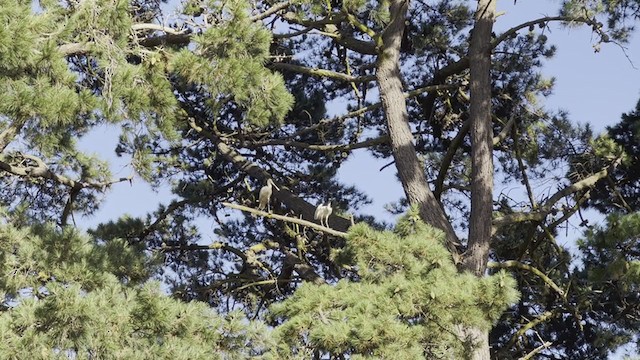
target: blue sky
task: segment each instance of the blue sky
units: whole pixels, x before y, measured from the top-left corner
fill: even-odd
[[[621,113],[631,111],[640,97],[640,70],[634,68],[630,60],[640,67],[640,43],[633,38],[626,51],[629,60],[621,48],[611,44],[604,44],[598,53],[594,52],[595,38],[588,27],[562,28],[556,23],[551,23],[546,33],[550,42],[558,47],[556,56],[544,65],[543,75],[557,78],[554,94],[543,101],[549,109],[563,109],[569,112],[571,119],[578,122],[589,123],[597,130],[602,131],[604,127],[619,121]],[[375,160],[363,150],[357,150],[338,173],[346,183],[355,184],[366,192],[375,201],[361,211],[384,219],[392,220],[384,208],[385,204],[398,200],[403,194],[401,186],[395,176],[395,167],[378,170],[390,160]],[[159,202],[168,203],[172,195],[165,189],[152,189],[140,179],[135,179],[133,186],[123,183],[114,185],[111,191],[105,195],[105,202],[100,211],[90,218],[77,218],[79,224],[90,226],[100,221],[116,218],[124,214],[142,215],[155,208]],[[553,15],[559,5],[557,1],[531,0],[518,0],[515,6],[512,1],[498,1],[498,8],[505,13],[496,20],[495,31],[499,33],[522,22],[547,15]],[[117,141],[117,134],[105,127],[88,134],[81,142],[81,147],[101,154],[109,159],[115,177],[126,176],[132,173],[126,158],[115,158],[113,150]]]
[[[562,109],[567,111],[573,121],[590,124],[598,132],[605,130],[605,126],[618,122],[622,113],[632,111],[640,96],[640,70],[633,67],[640,67],[640,42],[632,40],[640,38],[640,34],[634,36],[625,53],[620,47],[612,44],[604,44],[599,53],[594,52],[593,46],[598,38],[593,36],[589,27],[570,28],[562,27],[557,23],[551,23],[547,32],[549,43],[557,45],[557,55],[547,62],[542,70],[545,77],[556,77],[556,84],[553,95],[543,100],[543,104],[550,109]],[[339,173],[346,183],[356,184],[373,198],[374,203],[362,210],[385,219],[390,216],[383,210],[384,204],[395,201],[403,195],[402,187],[395,177],[395,167],[389,167],[381,172],[378,170],[390,160],[375,160],[364,151],[358,151]],[[512,1],[498,1],[498,10],[507,12],[498,18],[494,28],[498,33],[524,22],[549,15],[554,15],[554,10],[559,6],[558,1],[528,0],[518,0],[515,6]]]
[[[551,23],[546,33],[551,44],[557,45],[558,50],[554,58],[546,62],[542,71],[545,76],[557,78],[553,95],[543,101],[548,109],[562,109],[567,111],[573,121],[590,124],[598,131],[604,130],[605,126],[617,123],[622,113],[632,111],[640,97],[640,71],[633,66],[640,68],[640,35],[633,36],[625,54],[621,48],[612,44],[603,44],[599,52],[594,52],[593,46],[597,39],[588,27],[567,28]],[[385,204],[396,201],[403,196],[402,187],[396,179],[394,166],[379,171],[389,160],[375,160],[363,150],[358,150],[345,164],[338,174],[345,183],[356,185],[370,196],[374,202],[361,210],[361,213],[371,214],[388,221],[394,221],[384,209]],[[125,214],[140,216],[155,209],[159,203],[168,204],[172,196],[166,188],[153,190],[140,179],[136,179],[131,187],[128,183],[115,184],[105,196],[105,202],[99,212],[89,218],[75,217],[80,227],[89,227],[101,222],[117,218]],[[548,15],[554,15],[560,1],[540,0],[518,0],[516,6],[510,1],[498,1],[498,9],[506,13],[497,19],[495,30],[499,33],[522,22]],[[113,151],[118,138],[115,132],[104,127],[89,134],[81,142],[81,147],[100,154],[111,162],[114,177],[126,176],[132,173],[126,158],[116,158]],[[572,233],[563,241],[570,242],[574,240],[578,233]],[[620,353],[611,358],[620,359]],[[213,226],[209,220],[205,226]],[[213,229],[201,229],[206,232]]]
[[[557,23],[550,23],[546,33],[551,44],[557,45],[557,55],[547,62],[542,70],[544,76],[557,78],[553,95],[542,100],[546,108],[567,110],[573,121],[591,124],[596,131],[603,131],[605,127],[619,121],[621,113],[633,110],[640,96],[640,70],[633,67],[635,63],[640,68],[640,43],[635,35],[625,51],[615,44],[603,44],[599,52],[595,52],[593,46],[597,37],[593,36],[589,27],[566,28]],[[391,166],[382,171],[378,170],[391,160],[375,160],[364,150],[357,150],[341,168],[339,174],[344,183],[357,185],[373,199],[373,203],[360,211],[388,221],[394,220],[384,209],[385,204],[396,201],[403,196],[402,188],[396,177],[395,167]],[[158,203],[169,203],[171,195],[167,188],[152,189],[140,179],[135,179],[132,187],[127,183],[115,184],[105,196],[105,201],[100,211],[88,218],[77,218],[79,225],[86,227],[108,219],[115,219],[124,214],[139,216],[157,208]],[[558,1],[530,0],[518,0],[516,6],[510,1],[499,1],[499,11],[504,12],[497,20],[494,28],[496,34],[528,20],[554,14],[554,9],[559,6]],[[109,160],[114,177],[129,176],[133,170],[127,163],[129,158],[116,158],[113,151],[117,142],[118,133],[106,125],[93,131],[80,141],[81,148],[98,153]],[[342,114],[342,108],[329,109],[332,114]]]

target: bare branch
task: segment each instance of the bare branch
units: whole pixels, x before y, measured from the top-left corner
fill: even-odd
[[[584,23],[590,25],[596,25],[596,22],[594,20],[582,17],[554,16],[552,17],[544,17],[536,19],[526,22],[514,27],[509,29],[495,38],[491,43],[491,48],[495,48],[502,42],[509,38],[514,36],[519,30],[540,24],[544,24],[548,22],[554,21],[567,22],[577,22]]]
[[[310,144],[296,141],[281,139],[274,139],[245,144],[246,147],[250,148],[268,146],[277,146],[292,147],[327,152],[348,151],[363,148],[367,148],[378,145],[389,143],[389,138],[386,134],[379,137],[365,140],[361,142],[350,144],[329,144],[325,145],[315,144]]]
[[[556,309],[553,311],[547,311],[542,314],[535,319],[529,322],[522,327],[512,336],[507,345],[507,348],[512,347],[518,339],[524,335],[527,331],[531,329],[535,326],[548,320],[559,314],[561,312]]]
[[[48,179],[71,188],[91,188],[101,190],[111,185],[119,182],[130,181],[133,179],[133,175],[105,182],[100,182],[77,180],[71,179],[63,175],[57,174],[50,170],[44,161],[37,157],[26,154],[20,154],[23,158],[31,160],[36,163],[36,166],[28,166],[24,167],[20,166],[14,166],[3,160],[0,160],[0,169],[24,178],[33,177]]]
[[[164,219],[176,210],[188,204],[189,200],[184,199],[180,201],[175,201],[171,202],[169,206],[159,215],[153,223],[145,227],[142,231],[138,237],[140,241],[147,237],[151,232],[153,232]]]
[[[300,30],[287,33],[274,33],[273,36],[274,39],[286,39],[298,36],[309,32],[314,29],[311,27],[306,27]]]
[[[90,42],[85,43],[69,43],[58,46],[58,50],[63,56],[78,55],[89,53],[93,44],[94,43]]]
[[[66,203],[61,216],[60,225],[62,227],[66,226],[68,221],[68,217],[73,214],[73,205],[77,196],[82,188],[77,187],[71,189],[69,195],[69,197]]]
[[[9,144],[15,137],[24,125],[25,121],[23,118],[19,120],[13,120],[9,126],[0,133],[0,153],[4,151]]]
[[[495,262],[489,262],[487,267],[492,268],[501,268],[505,269],[510,268],[517,268],[529,271],[533,273],[539,277],[556,292],[563,298],[565,297],[565,292],[551,279],[538,269],[536,267],[513,260],[503,262],[499,263]]]
[[[550,347],[553,343],[548,341],[546,342],[545,342],[541,345],[531,351],[523,357],[519,358],[519,360],[527,360],[532,359],[534,355],[535,355],[544,349]]]
[[[615,159],[611,165],[590,176],[571,185],[558,192],[555,194],[545,202],[545,207],[549,207],[552,206],[562,198],[569,195],[588,188],[592,187],[599,181],[607,177],[610,172],[614,169],[621,163],[622,159],[620,156],[619,158]]]
[[[236,150],[220,140],[217,136],[199,126],[191,119],[189,119],[189,125],[197,132],[211,141],[217,148],[219,154],[235,165],[240,170],[257,179],[264,181],[271,177],[268,172],[256,164],[250,161]],[[313,220],[316,207],[297,196],[288,189],[281,186],[279,190],[274,188],[273,192],[273,196],[287,205],[288,208],[299,214],[304,218],[309,220]],[[333,225],[333,227],[339,231],[345,231],[349,228],[351,224],[350,220],[343,217],[332,214],[328,222]]]
[[[526,171],[526,167],[523,160],[519,143],[519,137],[517,129],[513,133],[513,138],[515,154],[516,160],[518,164],[519,169],[521,173],[523,183],[526,189],[532,209],[536,209],[538,205],[535,198],[528,175]]]
[[[153,223],[145,227],[138,237],[140,241],[145,238],[152,232],[157,228],[161,221],[171,214],[176,210],[193,202],[207,202],[210,200],[209,199],[200,199],[196,201],[192,201],[185,199],[179,201],[175,201],[171,202],[169,206],[159,215]],[[209,194],[210,198],[213,199],[217,195],[225,193],[231,188],[237,184],[244,179],[244,176],[239,176],[228,183],[217,188]]]
[[[508,136],[509,132],[514,125],[515,123],[515,114],[512,114],[512,115],[501,131],[497,136],[493,137],[493,146],[497,146],[499,144]],[[500,120],[494,114],[492,119],[496,120]]]
[[[334,123],[340,123],[348,119],[360,116],[370,111],[381,108],[382,104],[379,102],[374,104],[355,110],[343,115],[331,118],[322,119],[317,123],[308,127],[299,130],[289,136],[289,138],[294,138],[308,133],[314,131],[319,128]],[[413,90],[403,94],[406,99],[415,97],[424,93],[441,90],[458,88],[460,84],[445,84],[443,85],[439,85],[427,86]]]
[[[342,238],[346,238],[347,233],[336,230],[316,224],[315,223],[297,218],[290,217],[267,212],[244,206],[225,202],[221,204],[227,207],[262,216],[268,218],[274,218],[274,219],[292,223],[312,228],[319,231]]]
[[[444,157],[443,157],[435,183],[434,192],[434,196],[439,200],[441,196],[444,189],[444,181],[450,165],[454,157],[457,150],[460,146],[464,138],[468,133],[470,129],[471,125],[470,120],[467,120],[451,142]]]
[[[493,219],[494,233],[496,232],[498,228],[504,225],[528,221],[541,221],[552,211],[555,204],[565,197],[592,187],[599,181],[606,178],[610,172],[618,166],[622,159],[618,158],[613,161],[611,165],[588,177],[570,185],[558,191],[552,196],[540,207],[538,211],[534,211],[526,213],[522,212],[514,213],[503,216]]]
[[[160,31],[168,34],[177,35],[185,34],[188,30],[178,30],[158,24],[152,23],[139,23],[131,25],[131,28],[133,31],[148,30]]]
[[[258,21],[268,17],[278,12],[279,11],[284,9],[291,5],[291,1],[286,1],[278,3],[277,3],[262,13],[254,15],[255,16],[250,17],[251,22],[252,21]]]
[[[376,80],[374,75],[362,76],[358,77],[325,69],[313,68],[286,63],[276,62],[266,65],[270,68],[289,71],[297,73],[326,78],[342,81],[357,83],[362,83]]]
[[[225,242],[214,242],[209,245],[199,245],[195,244],[171,246],[163,244],[159,251],[165,252],[174,251],[186,251],[209,250],[222,250],[230,252],[234,254],[240,258],[243,262],[247,263],[247,255],[242,251],[232,246]]]
[[[297,256],[289,251],[285,251],[285,264],[292,265],[294,269],[302,279],[306,280],[318,285],[326,284],[326,282],[312,267]]]
[[[354,37],[346,36],[339,31],[336,25],[347,19],[344,13],[333,13],[329,16],[318,20],[303,20],[298,18],[293,12],[289,12],[282,15],[283,19],[288,22],[316,29],[322,34],[331,38],[340,45],[364,55],[378,55],[376,44],[372,41],[366,41],[358,39]]]

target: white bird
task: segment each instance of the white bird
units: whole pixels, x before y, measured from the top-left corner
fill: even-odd
[[[319,219],[320,220],[320,224],[323,226],[329,227],[328,220],[328,219],[332,212],[331,202],[330,201],[325,205],[318,205],[314,214],[314,219],[318,220]]]
[[[278,191],[280,190],[271,179],[268,179],[266,185],[261,188],[259,194],[259,202],[258,209],[263,211],[266,207],[269,213],[271,212],[270,207],[270,198],[272,194],[273,190],[272,191],[272,186],[276,188]]]

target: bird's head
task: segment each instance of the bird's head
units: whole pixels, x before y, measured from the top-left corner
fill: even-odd
[[[267,185],[271,185],[277,189],[275,190],[280,190],[278,186],[276,185],[272,179],[268,179],[267,181]]]

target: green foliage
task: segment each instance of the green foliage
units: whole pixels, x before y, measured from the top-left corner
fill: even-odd
[[[282,357],[307,358],[315,351],[336,354],[348,354],[354,358],[418,359],[423,358],[464,358],[465,346],[458,336],[458,326],[463,325],[489,329],[508,305],[519,299],[514,280],[504,272],[489,277],[479,278],[467,273],[459,274],[443,244],[443,234],[420,221],[416,212],[412,210],[400,220],[394,231],[375,231],[361,222],[350,229],[346,249],[335,257],[342,261],[351,260],[359,276],[359,281],[340,280],[336,285],[320,285],[304,284],[286,301],[272,306],[271,311],[277,323],[276,334],[282,343],[278,351]]]
[[[285,88],[282,76],[265,69],[264,64],[268,56],[272,34],[261,25],[251,21],[247,14],[247,3],[243,1],[232,1],[219,10],[224,21],[217,26],[209,28],[201,34],[193,37],[197,47],[195,51],[185,49],[177,54],[171,61],[171,68],[188,82],[204,85],[210,96],[209,106],[217,111],[227,102],[229,97],[244,110],[244,121],[260,126],[265,126],[272,122],[280,123],[293,105],[293,98]]]
[[[414,358],[462,357],[467,349],[458,337],[460,326],[490,329],[508,304],[518,299],[511,276],[502,271],[483,279],[456,272],[439,234],[410,213],[392,231],[378,232],[364,225],[354,226],[344,249],[340,240],[307,231],[302,238],[276,221],[229,216],[221,201],[253,205],[260,185],[253,176],[263,169],[297,199],[272,203],[276,213],[288,214],[304,201],[316,204],[330,193],[337,213],[356,212],[368,197],[335,177],[347,157],[369,136],[388,135],[383,109],[375,105],[376,83],[365,78],[376,72],[375,42],[390,20],[389,2],[304,0],[294,2],[189,0],[180,14],[166,14],[158,1],[136,0],[32,1],[5,0],[0,7],[0,132],[9,145],[0,158],[5,171],[0,174],[0,201],[10,208],[14,223],[0,226],[1,358],[169,358],[246,358],[273,346],[260,326],[230,310],[240,308],[262,316],[264,307],[294,294],[288,301],[271,307],[281,345],[268,356],[309,358],[319,352],[359,357]],[[518,121],[494,149],[497,174],[506,187],[528,182],[529,205],[504,193],[497,199],[500,215],[512,215],[520,222],[499,228],[491,249],[496,261],[517,259],[538,268],[567,293],[551,292],[547,283],[521,269],[511,269],[521,287],[522,299],[493,329],[492,348],[518,359],[551,338],[554,348],[543,350],[545,356],[561,355],[573,358],[603,358],[610,350],[630,340],[637,323],[639,261],[634,252],[634,220],[620,220],[627,233],[597,229],[583,242],[584,270],[572,268],[570,256],[552,241],[563,217],[583,206],[637,210],[637,113],[594,142],[589,127],[575,126],[563,112],[555,116],[538,107],[539,97],[550,95],[554,84],[539,73],[543,60],[554,54],[548,22],[503,38],[497,30],[491,68],[494,136],[503,131],[508,118]],[[426,157],[429,181],[442,175],[438,198],[458,230],[467,228],[470,144],[464,130],[469,114],[466,59],[473,16],[470,2],[440,0],[411,3],[400,51],[403,86],[406,92],[428,85],[459,84],[460,88],[410,96],[406,102],[418,157]],[[124,217],[97,227],[90,238],[68,228],[40,225],[41,219],[73,219],[73,214],[94,212],[112,177],[107,163],[75,149],[80,137],[105,123],[122,130],[117,154],[128,154],[139,175],[157,184],[174,186],[175,201],[142,218]],[[627,20],[639,15],[638,1],[565,1],[565,15],[609,17],[609,24],[590,23],[600,41],[627,39]],[[550,190],[538,185],[552,182],[561,188],[605,169],[620,155],[620,145],[630,158],[593,189],[573,193],[546,208]],[[164,296],[149,276],[161,276],[179,298],[203,300],[226,311],[230,318],[222,319],[200,303],[180,303]],[[511,343],[512,335],[546,311],[553,314]],[[376,141],[367,149],[379,157],[390,157],[391,147]],[[357,117],[329,119],[341,109],[365,108]],[[208,237],[206,227],[223,245],[201,252]],[[325,77],[332,71],[360,78],[352,83]],[[220,153],[216,146],[222,142],[245,159]],[[331,285],[296,284],[315,275]],[[335,152],[314,150],[321,144],[345,145]],[[91,186],[81,189],[60,181],[57,175]],[[199,134],[187,125],[188,117],[208,132]],[[200,215],[214,222],[210,227],[195,226]],[[251,17],[269,9],[278,9],[260,21]],[[444,159],[451,160],[446,174],[437,174]],[[47,176],[34,176],[33,167],[48,168]],[[274,246],[252,254],[267,238]],[[151,255],[164,248],[162,265]],[[312,73],[290,69],[287,64],[306,67]],[[401,199],[398,213],[407,207]]]
[[[155,358],[198,359],[242,359],[262,353],[270,345],[265,328],[255,322],[248,322],[240,313],[231,313],[224,317],[215,314],[206,304],[197,302],[185,303],[169,298],[163,294],[158,283],[147,281],[152,260],[119,239],[105,244],[96,244],[87,237],[70,228],[59,231],[48,225],[38,226],[28,229],[19,229],[4,223],[0,228],[0,265],[0,290],[3,308],[0,312],[0,359],[52,359],[56,358],[145,359]]]
[[[589,205],[605,213],[624,209],[628,211],[640,208],[640,148],[638,144],[640,140],[640,102],[638,102],[633,111],[622,114],[620,122],[607,128],[607,138],[612,139],[616,145],[623,149],[622,163],[611,171],[610,178],[614,181],[609,181],[597,184],[589,200]],[[617,148],[616,151],[609,151],[611,155],[617,155]]]
[[[77,91],[74,83],[75,77],[69,70],[64,59],[56,50],[54,37],[44,37],[42,33],[56,33],[56,19],[53,15],[46,13],[38,15],[31,14],[30,4],[19,5],[17,2],[7,1],[0,8],[0,22],[6,25],[0,31],[0,56],[3,60],[0,66],[0,91],[3,95],[0,101],[0,114],[20,123],[36,118],[41,132],[47,129],[67,126],[76,120],[79,114],[86,114],[96,102],[86,91]]]
[[[595,226],[587,231],[584,239],[578,242],[579,247],[586,255],[589,277],[595,284],[603,284],[610,281],[615,281],[623,292],[632,292],[640,286],[640,257],[627,250],[636,247],[640,234],[640,212],[627,215],[613,214],[608,216],[606,226]]]

